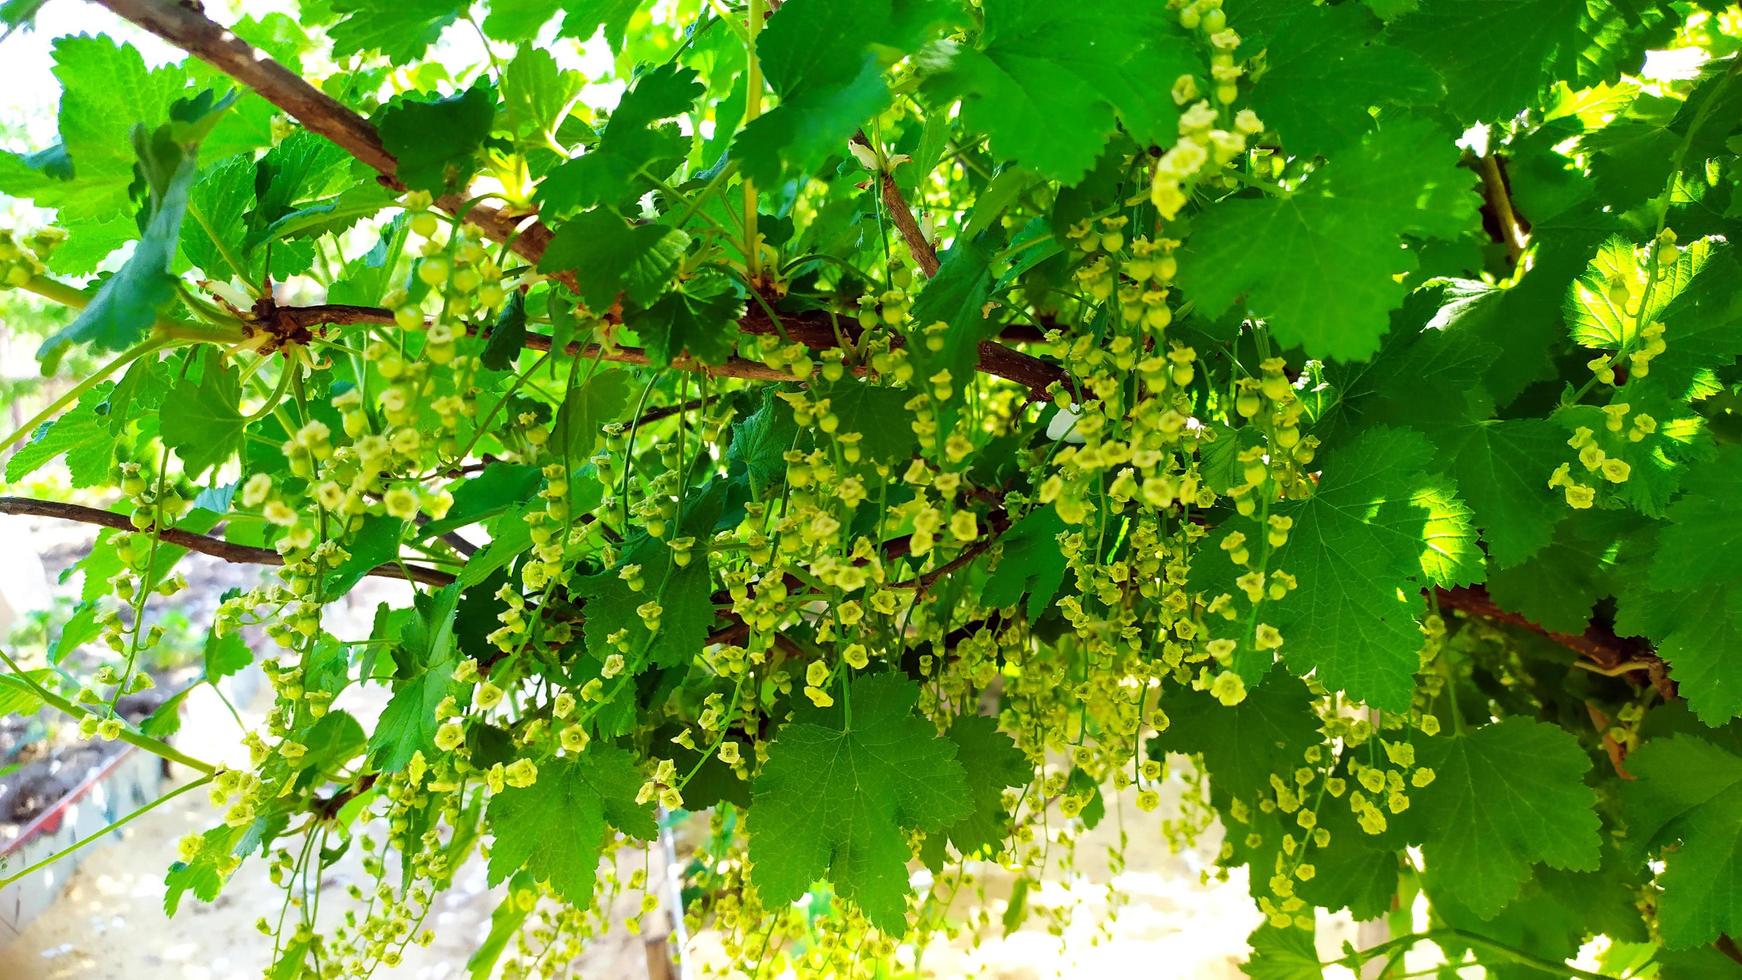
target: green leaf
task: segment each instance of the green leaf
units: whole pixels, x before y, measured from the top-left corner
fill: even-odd
[[[606,311],[620,293],[636,305],[647,306],[668,289],[690,239],[687,234],[677,229],[658,225],[627,226],[619,216],[597,209],[570,220],[557,230],[538,266],[542,272],[574,271],[579,282],[581,299],[595,312]]]
[[[1247,801],[1271,796],[1270,775],[1277,770],[1277,759],[1299,759],[1308,747],[1320,743],[1320,722],[1312,706],[1312,697],[1303,681],[1280,675],[1249,691],[1244,700],[1228,708],[1206,693],[1181,687],[1169,690],[1159,704],[1167,723],[1148,743],[1149,757],[1159,759],[1168,751],[1201,755],[1217,804],[1224,807],[1235,798]]]
[[[1742,446],[1731,445],[1720,448],[1717,455],[1687,472],[1681,494],[1668,510],[1669,523],[1658,537],[1657,555],[1651,562],[1651,584],[1663,589],[1738,587],[1733,569],[1711,559],[1713,554],[1734,554],[1742,545],[1742,511],[1734,505],[1742,485]]]
[[[402,97],[381,108],[375,120],[383,146],[397,160],[397,177],[409,188],[437,194],[464,187],[476,168],[478,151],[490,133],[495,113],[495,93],[486,82],[480,82],[463,92],[443,97]]]
[[[214,628],[208,634],[202,653],[204,677],[207,681],[214,683],[226,677],[236,674],[253,662],[253,654],[241,634],[233,630],[222,635]]]
[[[395,772],[403,770],[417,751],[424,750],[433,758],[435,731],[440,726],[435,716],[437,706],[453,690],[452,670],[458,658],[454,641],[453,624],[461,587],[457,583],[432,594],[418,594],[416,617],[406,625],[401,637],[401,648],[406,655],[392,696],[381,715],[369,740],[369,763],[376,771]]]
[[[1450,471],[1471,508],[1491,558],[1500,567],[1515,565],[1546,547],[1557,522],[1569,512],[1562,498],[1547,486],[1547,476],[1566,453],[1565,438],[1559,427],[1544,419],[1484,420],[1448,431],[1437,441],[1451,460]]]
[[[952,395],[938,411],[940,428],[951,429],[978,362],[980,343],[995,334],[1001,324],[986,314],[992,284],[990,247],[984,242],[957,240],[943,255],[938,273],[924,284],[910,311],[911,330],[906,349],[913,362],[916,378],[929,384],[940,372],[948,372]],[[942,342],[934,351],[933,342],[941,337]]]
[[[347,544],[348,557],[327,575],[323,584],[323,595],[345,595],[371,571],[380,565],[395,561],[400,557],[400,544],[406,530],[406,521],[383,514],[369,514],[364,516],[361,525],[353,533]]]
[[[540,146],[544,145],[544,136],[555,131],[579,94],[583,84],[583,78],[579,73],[562,70],[548,50],[525,44],[503,71],[501,86],[504,106],[503,126],[510,132]]]
[[[242,247],[247,233],[246,218],[255,203],[255,163],[250,156],[238,155],[226,159],[203,171],[191,190],[181,240],[183,254],[210,277],[224,282],[233,278],[252,280],[252,271]]]
[[[1621,786],[1629,832],[1641,848],[1662,849],[1665,869],[1659,876],[1658,924],[1663,943],[1671,949],[1689,949],[1742,930],[1742,758],[1703,740],[1683,735],[1665,739],[1652,739],[1629,756],[1626,764],[1636,779]]]
[[[944,10],[936,0],[860,0],[851,4],[828,0],[790,0],[779,7],[758,40],[757,51],[767,82],[779,98],[776,105],[745,125],[733,143],[732,152],[745,176],[766,187],[777,183],[782,173],[810,174],[831,156],[845,152],[848,139],[889,102],[879,51],[905,51]]]
[[[466,965],[471,980],[488,980],[495,975],[495,965],[510,943],[520,932],[531,910],[530,906],[522,906],[519,895],[531,892],[535,883],[531,875],[523,871],[512,876],[502,900],[492,912],[490,932],[467,960]]]
[[[490,370],[501,371],[510,369],[525,343],[526,327],[525,296],[517,289],[509,295],[490,333],[484,350],[480,356],[481,363]]]
[[[1447,89],[1443,105],[1462,122],[1505,120],[1531,103],[1556,80],[1576,77],[1572,65],[1587,42],[1580,25],[1587,6],[1584,0],[1423,0],[1418,11],[1394,23],[1391,31],[1398,44],[1415,52],[1437,70]],[[1505,45],[1491,44],[1493,38],[1507,38]]]
[[[613,112],[596,145],[583,155],[563,162],[550,172],[540,184],[536,193],[542,209],[557,215],[602,204],[621,205],[654,187],[653,179],[663,179],[683,161],[690,143],[675,124],[660,125],[658,121],[688,114],[704,89],[694,71],[671,63],[643,74]]]
[[[895,470],[906,467],[918,447],[918,438],[912,427],[913,413],[904,406],[912,394],[902,389],[885,387],[848,379],[821,388],[830,402],[830,410],[840,420],[834,436],[860,435],[859,448],[863,458]]]
[[[818,879],[827,878],[841,896],[856,903],[877,927],[899,933],[905,926],[909,851],[904,830],[940,831],[972,814],[969,787],[954,742],[938,736],[930,723],[913,715],[920,689],[903,677],[881,674],[852,680],[834,709],[801,708],[776,736],[755,783],[748,818],[751,876],[765,903],[774,906],[796,900]]]
[[[120,350],[140,340],[152,326],[160,312],[174,300],[176,280],[170,266],[179,242],[181,224],[187,208],[189,193],[198,171],[191,146],[181,153],[165,185],[154,189],[151,217],[131,256],[119,271],[103,281],[95,296],[73,323],[53,335],[40,347],[37,358],[50,363],[70,344],[87,343],[99,350]],[[167,139],[166,126],[148,138],[142,128],[134,131],[134,143],[143,157],[148,151],[148,141]]]
[[[1500,607],[1517,612],[1547,629],[1574,634],[1583,633],[1590,623],[1595,602],[1613,592],[1622,542],[1639,521],[1638,516],[1626,511],[1582,512],[1560,523],[1550,544],[1522,563],[1509,568],[1491,568],[1486,587]]]
[[[579,757],[554,759],[539,765],[536,781],[529,787],[507,789],[491,798],[486,815],[496,839],[488,861],[488,881],[495,886],[523,868],[535,879],[549,884],[565,901],[579,908],[591,906],[596,872],[607,826],[641,840],[653,840],[658,833],[651,807],[635,801],[644,779],[628,751],[596,744]]]
[[[1002,797],[1006,788],[1024,784],[1034,777],[1034,767],[1008,736],[998,730],[996,718],[964,715],[953,722],[946,735],[957,747],[956,758],[965,773],[972,812],[949,826],[947,832],[950,842],[960,854],[970,855],[984,848],[996,848],[1010,832],[1010,815]]]
[[[1742,354],[1742,263],[1732,246],[1704,239],[1690,244],[1686,253],[1709,249],[1710,255],[1690,282],[1681,283],[1674,298],[1661,309],[1660,317],[1665,329],[1662,339],[1668,348],[1650,362],[1649,386],[1665,391],[1671,398],[1690,399],[1702,392],[1703,374],[1734,363]],[[1681,273],[1684,263],[1678,259],[1674,272]]]
[[[160,418],[160,431],[165,445],[177,452],[190,476],[197,476],[209,468],[222,464],[242,448],[245,423],[239,409],[240,373],[235,366],[228,364],[216,348],[209,348],[202,362],[201,376],[196,380],[183,379],[172,386]]]
[[[199,848],[190,860],[173,862],[165,877],[164,912],[166,916],[174,917],[183,895],[191,891],[200,901],[209,903],[216,899],[226,880],[233,861],[233,850],[242,833],[242,829],[219,826],[208,830],[200,836]]]
[[[981,602],[992,607],[1016,606],[1026,594],[1025,611],[1031,620],[1039,618],[1051,604],[1067,573],[1068,563],[1055,538],[1067,528],[1052,504],[1048,504],[1032,510],[1016,522],[1000,539],[1000,555],[991,566],[981,593]]]
[[[41,668],[36,670],[26,671],[21,675],[10,673],[0,674],[0,717],[16,717],[34,714],[44,705],[36,685],[47,685],[54,681],[55,673],[51,668]]]
[[[586,598],[583,628],[589,654],[601,661],[614,652],[623,652],[633,671],[650,664],[669,667],[685,663],[702,649],[715,618],[709,561],[705,544],[724,502],[721,493],[705,492],[686,501],[682,524],[676,535],[697,538],[686,563],[680,565],[668,542],[643,534],[626,543],[618,566],[577,581],[573,591]],[[656,631],[650,629],[636,609],[647,601],[657,601],[662,610]],[[619,573],[625,566],[640,565],[644,589],[635,592]],[[608,638],[620,630],[624,632],[623,646],[614,646]]]
[[[350,178],[352,159],[348,153],[327,139],[309,131],[299,129],[271,148],[256,164],[254,178],[256,202],[250,221],[251,230],[248,244],[251,249],[265,239],[267,230],[275,226],[283,230],[282,221],[308,203],[359,189]],[[380,201],[385,190],[375,186],[369,199]]]
[[[485,30],[491,37],[507,41],[531,40],[544,24],[560,13],[564,16],[558,36],[589,40],[602,28],[613,50],[622,52],[628,23],[643,0],[500,0],[491,5],[484,22]]]
[[[1240,303],[1250,316],[1265,319],[1276,338],[1313,356],[1359,361],[1373,354],[1389,325],[1389,313],[1400,305],[1408,287],[1396,279],[1416,270],[1415,254],[1398,246],[1405,235],[1447,238],[1460,234],[1474,217],[1477,199],[1470,191],[1474,174],[1458,166],[1459,152],[1451,140],[1424,123],[1406,120],[1365,137],[1357,149],[1331,161],[1291,195],[1225,201],[1202,215],[1181,256],[1178,282],[1207,315],[1218,316]]]
[[[757,410],[732,426],[732,437],[727,449],[728,462],[743,463],[753,499],[763,500],[784,484],[787,465],[783,458],[783,454],[794,447],[798,431],[791,409],[777,394],[776,388],[765,388],[761,404]]]
[[[745,303],[732,280],[723,275],[707,275],[691,279],[659,299],[637,323],[637,332],[642,338],[655,364],[664,366],[681,357],[688,357],[705,364],[719,364],[730,358],[737,350],[738,322],[744,315]]]
[[[136,124],[150,131],[168,121],[170,107],[186,88],[186,77],[174,67],[148,69],[136,48],[104,36],[76,35],[54,41],[55,76],[63,89],[59,109],[59,127],[64,150],[76,179],[50,185],[55,193],[35,196],[38,204],[60,208],[62,220],[71,223],[130,215],[129,190],[136,158],[130,134]]]
[[[1689,470],[1683,482],[1683,492],[1668,509],[1645,584],[1653,594],[1643,599],[1624,594],[1621,604],[1622,617],[1630,627],[1638,616],[1633,603],[1644,602],[1657,606],[1641,630],[1658,641],[1658,653],[1669,662],[1683,696],[1704,723],[1715,726],[1742,714],[1742,678],[1734,668],[1733,655],[1742,641],[1742,585],[1725,562],[1711,560],[1713,555],[1732,554],[1742,543],[1742,516],[1735,504],[1742,475],[1742,447],[1733,444],[1722,447],[1713,458]]]
[[[1306,6],[1276,26],[1265,54],[1266,69],[1251,90],[1252,105],[1266,125],[1276,130],[1289,154],[1306,157],[1328,153],[1358,140],[1375,126],[1370,106],[1432,104],[1444,91],[1437,74],[1415,55],[1387,44],[1377,19],[1350,3],[1339,6]]]
[[[1292,926],[1278,927],[1267,924],[1254,931],[1248,939],[1252,952],[1244,967],[1244,974],[1253,980],[1322,980],[1324,975],[1316,949],[1313,930],[1296,928]]]
[[[631,378],[628,372],[620,370],[604,370],[571,389],[553,421],[553,436],[559,449],[565,446],[570,466],[577,466],[591,457],[602,436],[603,427],[622,418],[627,409],[631,395]]]
[[[1595,871],[1600,863],[1600,822],[1595,810],[1597,796],[1583,781],[1592,764],[1576,738],[1561,728],[1515,716],[1465,734],[1418,743],[1418,759],[1436,772],[1432,784],[1412,794],[1412,805],[1403,818],[1412,838],[1420,841],[1430,883],[1484,919],[1492,918],[1516,896],[1538,862],[1563,870]]]
[[[1066,184],[1073,184],[1090,170],[1118,120],[1142,143],[1170,146],[1176,138],[1177,109],[1164,91],[1180,74],[1202,75],[1205,67],[1166,6],[1134,0],[1093,0],[1064,4],[1040,0],[987,0],[979,46],[955,50],[936,86],[944,96],[961,99],[965,125],[989,134],[992,153]]]
[[[1414,618],[1425,609],[1417,590],[1430,585],[1467,584],[1481,576],[1481,558],[1470,513],[1447,480],[1432,473],[1433,449],[1423,437],[1412,431],[1376,426],[1325,458],[1323,476],[1312,499],[1285,511],[1295,522],[1287,543],[1274,554],[1271,565],[1296,576],[1299,586],[1280,600],[1263,603],[1258,619],[1281,630],[1283,660],[1299,675],[1314,670],[1320,683],[1387,711],[1408,710],[1422,639]],[[1215,557],[1201,556],[1199,562],[1230,569],[1226,582],[1233,582],[1232,564],[1219,549]],[[1238,642],[1249,647],[1253,637],[1241,636]]]
[[[1711,242],[1702,239],[1682,250],[1676,262],[1658,270],[1643,309],[1640,304],[1649,273],[1629,239],[1614,235],[1603,243],[1588,268],[1574,283],[1568,295],[1565,317],[1573,340],[1587,348],[1610,351],[1638,346],[1640,329],[1658,319],[1671,301],[1680,295],[1701,272],[1712,254]],[[1614,295],[1611,291],[1617,285],[1628,292],[1627,296]]]
[[[450,24],[454,24],[465,5],[449,0],[397,0],[393,3],[380,3],[373,0],[332,0],[331,9],[344,17],[328,30],[333,42],[333,55],[340,56],[377,52],[397,64],[412,62],[420,58]]]
[[[75,407],[55,419],[39,425],[28,441],[22,444],[6,462],[5,479],[15,483],[62,454],[74,488],[94,486],[108,478],[116,441],[109,428],[110,418],[99,412],[108,407],[108,401],[116,386],[110,382],[103,382],[86,394]]]

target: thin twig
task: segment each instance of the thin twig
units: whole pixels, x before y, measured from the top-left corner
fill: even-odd
[[[76,504],[8,496],[0,498],[0,515],[31,516],[79,522],[131,532],[137,530],[125,515]],[[165,528],[156,532],[162,541],[235,564],[283,565],[285,559],[274,550],[243,545],[175,528]],[[453,575],[437,570],[394,562],[380,565],[365,573],[370,576],[408,580],[439,587],[450,584],[456,579]]]
[[[936,276],[940,263],[935,248],[925,236],[891,172],[881,168],[875,177],[879,182],[883,200],[892,220],[905,242],[909,252],[926,277]],[[852,138],[852,142],[877,151],[862,128]]]

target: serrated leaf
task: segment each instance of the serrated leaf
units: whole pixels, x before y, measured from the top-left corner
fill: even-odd
[[[918,438],[912,427],[913,413],[904,406],[912,395],[901,389],[885,387],[852,380],[845,380],[826,386],[831,411],[839,420],[836,436],[856,434],[860,436],[859,447],[864,459],[893,469],[905,467],[918,447]]]
[[[1271,795],[1269,780],[1278,759],[1295,759],[1321,741],[1319,720],[1312,706],[1312,697],[1303,681],[1280,675],[1253,689],[1236,705],[1226,707],[1206,693],[1179,688],[1168,691],[1159,704],[1169,724],[1147,742],[1149,757],[1159,759],[1167,752],[1201,755],[1211,781],[1211,790],[1219,807],[1239,798],[1250,803],[1257,797]]]
[[[229,363],[212,347],[203,359],[201,375],[198,380],[183,379],[172,386],[160,418],[160,431],[165,445],[175,451],[190,475],[197,476],[212,467],[221,465],[242,448],[245,421],[239,410],[240,388],[240,371]]]
[[[1687,949],[1709,943],[1721,935],[1742,931],[1742,759],[1702,739],[1685,736],[1650,740],[1628,757],[1628,768],[1637,778],[1621,787],[1630,833],[1642,847],[1656,848],[1680,842],[1664,854],[1665,871],[1659,876],[1658,925],[1664,944],[1673,949]]]
[[[1491,559],[1502,568],[1522,562],[1548,544],[1558,521],[1569,512],[1563,500],[1548,488],[1545,473],[1552,471],[1566,451],[1564,433],[1548,420],[1522,419],[1514,420],[1488,420],[1450,430],[1437,440],[1451,460],[1450,470],[1472,510]]]
[[[1404,821],[1413,839],[1420,840],[1430,882],[1484,919],[1493,917],[1514,898],[1539,862],[1563,870],[1595,871],[1601,862],[1597,796],[1583,781],[1592,764],[1576,738],[1561,728],[1515,716],[1465,734],[1418,743],[1418,760],[1435,771],[1435,781],[1414,793]]]
[[[946,833],[959,854],[970,855],[984,848],[995,848],[1010,831],[1010,817],[1002,799],[1005,788],[1024,784],[1034,776],[1034,768],[1008,735],[1000,732],[995,718],[963,715],[951,724],[946,736],[957,746],[956,759],[965,772],[972,812],[949,826]]]
[[[409,188],[437,194],[464,187],[477,166],[476,154],[489,135],[495,112],[495,92],[482,81],[461,93],[440,97],[419,93],[403,96],[380,109],[375,120],[383,146],[397,161],[396,176]]]
[[[119,350],[140,340],[152,326],[160,312],[174,300],[176,279],[171,268],[197,167],[191,147],[183,149],[165,184],[156,190],[151,216],[133,252],[121,269],[101,283],[96,294],[74,322],[45,341],[37,353],[40,360],[51,361],[69,344],[86,343],[99,350]],[[152,141],[168,139],[164,129],[149,137],[142,128],[134,131],[134,144],[143,157]]]
[[[553,420],[552,430],[558,450],[565,448],[572,466],[589,459],[603,434],[603,427],[622,418],[627,408],[631,394],[631,380],[627,372],[616,370],[600,371],[571,390]]]
[[[1372,355],[1389,325],[1389,313],[1400,304],[1408,288],[1396,279],[1415,271],[1415,255],[1398,247],[1403,236],[1453,237],[1467,227],[1476,210],[1471,173],[1458,166],[1459,153],[1451,141],[1424,123],[1407,121],[1366,136],[1356,149],[1330,162],[1298,191],[1284,197],[1229,200],[1202,214],[1182,253],[1178,282],[1206,313],[1216,317],[1240,303],[1251,316],[1265,319],[1275,337],[1314,356],[1359,361]],[[1265,249],[1251,248],[1254,241],[1267,242]]]
[[[1354,142],[1374,127],[1370,106],[1430,104],[1444,91],[1437,74],[1414,54],[1389,45],[1381,34],[1379,21],[1354,5],[1338,6],[1307,6],[1276,26],[1265,57],[1267,68],[1252,89],[1251,103],[1263,121],[1278,132],[1289,154],[1308,157],[1326,153]]]
[[[1321,684],[1388,711],[1408,709],[1422,639],[1414,618],[1425,609],[1418,591],[1425,586],[1467,583],[1481,576],[1481,558],[1470,513],[1446,480],[1432,473],[1433,447],[1414,431],[1378,427],[1367,430],[1325,458],[1323,476],[1311,500],[1286,511],[1295,522],[1287,543],[1274,554],[1272,565],[1296,576],[1299,586],[1280,600],[1264,602],[1259,620],[1281,630],[1283,660],[1299,675],[1313,670]],[[1207,572],[1226,566],[1228,589],[1235,574],[1223,552],[1199,558]],[[1265,658],[1240,671],[1251,681],[1269,665]],[[1249,649],[1254,638],[1240,635],[1236,640]]]
[[[549,52],[537,46],[523,45],[514,58],[504,69],[501,84],[504,107],[503,124],[508,131],[542,147],[544,135],[555,131],[582,88],[584,78],[577,72],[563,71]]]
[[[752,881],[769,905],[797,900],[818,879],[827,878],[841,896],[857,904],[876,927],[899,933],[905,926],[910,851],[903,832],[911,828],[936,833],[972,813],[969,787],[954,743],[937,735],[931,724],[914,715],[920,689],[900,675],[881,674],[853,679],[839,700],[852,704],[849,719],[844,702],[830,709],[801,708],[776,736],[753,787],[753,802],[747,818]]]
[[[743,465],[753,498],[757,500],[765,500],[784,483],[787,465],[783,458],[784,453],[793,448],[798,431],[790,406],[778,397],[774,388],[767,388],[759,409],[732,426],[732,438],[727,450],[728,462]]]
[[[517,290],[510,293],[489,334],[484,351],[480,355],[480,362],[489,370],[504,371],[510,368],[524,345],[526,336],[525,295]]]
[[[233,630],[222,635],[215,628],[208,633],[202,654],[204,678],[213,683],[239,672],[253,662],[253,654],[241,634]]]
[[[1574,77],[1576,70],[1568,64],[1576,60],[1586,41],[1580,25],[1586,9],[1585,0],[1422,0],[1418,10],[1391,25],[1397,44],[1417,53],[1437,70],[1447,89],[1444,105],[1462,122],[1505,120],[1529,104],[1555,80]],[[1488,38],[1506,37],[1506,45],[1488,44]]]
[[[1252,950],[1243,968],[1245,975],[1253,980],[1322,980],[1323,976],[1312,930],[1296,928],[1292,926],[1278,927],[1266,924],[1247,937]]]
[[[636,305],[647,306],[669,288],[690,237],[678,229],[657,225],[628,226],[617,216],[601,209],[577,216],[558,228],[538,266],[541,272],[574,271],[580,284],[580,298],[595,312],[607,310],[620,293]]]
[[[704,90],[694,71],[671,63],[643,74],[614,110],[596,145],[580,156],[559,164],[539,185],[537,196],[543,208],[556,215],[601,204],[619,205],[653,187],[653,180],[663,179],[682,161],[690,143],[674,125],[658,125],[659,121],[688,113]]]
[[[116,442],[109,428],[109,419],[98,410],[105,407],[116,385],[105,381],[92,389],[74,407],[57,418],[41,424],[27,441],[21,445],[6,462],[5,477],[8,482],[17,482],[63,453],[72,486],[78,488],[93,486],[107,478]]]
[[[563,16],[558,35],[587,41],[603,27],[605,37],[615,51],[623,50],[628,23],[643,0],[501,0],[491,5],[483,26],[491,37],[508,41],[530,40],[541,27],[560,12]]]
[[[42,188],[51,195],[36,195],[38,204],[60,208],[63,221],[103,220],[132,213],[128,195],[136,156],[129,135],[136,124],[151,130],[168,121],[170,107],[186,88],[186,78],[174,67],[148,69],[136,48],[104,36],[76,35],[54,41],[55,77],[60,83],[59,127],[64,150],[76,179]]]
[[[962,116],[966,125],[989,134],[992,153],[1066,184],[1073,184],[1090,170],[1118,120],[1141,142],[1169,145],[1176,139],[1177,107],[1159,91],[1182,74],[1202,75],[1204,66],[1165,6],[1133,0],[1090,0],[1065,4],[1036,0],[988,0],[978,47],[956,49],[936,87],[962,102]]]
[[[373,0],[332,0],[332,10],[343,17],[329,29],[335,55],[340,56],[378,52],[393,62],[402,64],[417,60],[463,12],[465,5],[449,0],[398,0],[392,3],[380,3]]]
[[[637,332],[643,339],[654,363],[664,366],[679,358],[687,357],[705,364],[721,364],[737,352],[738,322],[744,314],[745,302],[732,281],[724,276],[704,276],[689,280],[663,296],[647,310],[646,317],[637,319]]]
[[[417,751],[424,750],[432,758],[435,752],[434,737],[439,724],[435,716],[437,706],[453,690],[452,670],[457,659],[453,628],[460,587],[457,583],[430,594],[418,595],[416,618],[409,623],[400,638],[406,658],[392,696],[378,720],[369,741],[369,762],[378,772],[402,771]]]
[[[990,567],[981,595],[981,602],[990,607],[1014,606],[1026,595],[1025,611],[1030,619],[1038,619],[1052,603],[1067,573],[1068,563],[1055,538],[1067,528],[1053,505],[1048,504],[1032,510],[1016,522],[1000,539],[1000,555]]]
[[[1589,625],[1595,603],[1614,590],[1622,543],[1640,519],[1628,511],[1591,511],[1570,516],[1558,526],[1551,543],[1524,562],[1509,568],[1491,568],[1486,586],[1500,607],[1522,614],[1532,622],[1548,629],[1573,634],[1583,633]]]
[[[597,744],[578,757],[554,759],[539,765],[536,781],[529,787],[507,789],[491,798],[486,815],[495,838],[488,862],[488,881],[495,886],[523,868],[535,879],[547,883],[566,901],[581,908],[592,904],[595,878],[607,826],[642,840],[652,840],[658,833],[651,806],[635,803],[644,778],[628,751]]]
[[[709,559],[700,543],[712,529],[724,500],[718,492],[703,492],[687,501],[678,535],[696,538],[699,543],[681,565],[668,542],[642,534],[624,545],[618,566],[577,581],[573,591],[586,599],[583,629],[589,655],[601,661],[620,649],[608,639],[621,629],[631,671],[653,665],[670,667],[686,662],[703,648],[715,618]],[[656,630],[650,630],[637,608],[652,599],[661,607]],[[639,566],[644,590],[634,590],[619,572],[627,566]]]

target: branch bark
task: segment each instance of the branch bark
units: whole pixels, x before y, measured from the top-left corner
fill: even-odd
[[[940,264],[935,248],[926,238],[892,174],[886,170],[880,170],[876,177],[880,184],[881,196],[893,222],[904,240],[909,252],[927,278],[937,274]],[[863,129],[855,133],[852,142],[875,150]]]
[[[816,350],[836,348],[843,337],[856,345],[863,332],[856,320],[848,317],[831,318],[827,312],[811,311],[783,315],[778,323],[758,304],[753,304],[738,325],[748,335],[778,334]],[[273,331],[302,330],[325,324],[395,324],[393,312],[384,308],[339,304],[264,307],[256,315]],[[979,344],[979,371],[1025,386],[1034,400],[1043,399],[1048,385],[1067,379],[1061,367],[989,340]],[[680,369],[748,380],[792,381],[792,375],[749,359],[731,358],[719,365],[709,365],[683,358],[673,364]],[[637,348],[570,344],[566,354],[638,365],[651,364],[647,351]],[[524,345],[532,350],[548,351],[552,342],[548,336],[529,333]]]
[[[76,504],[7,496],[0,498],[0,515],[31,516],[71,521],[131,532],[136,530],[127,516]],[[280,566],[285,563],[276,551],[233,543],[222,539],[174,528],[166,528],[155,532],[162,541],[232,563]],[[372,576],[401,579],[438,587],[453,583],[454,575],[425,567],[390,563],[377,566],[365,574]]]
[[[1662,662],[1648,642],[1637,638],[1623,637],[1593,622],[1583,633],[1573,634],[1551,630],[1518,613],[1505,609],[1496,603],[1486,589],[1479,586],[1435,590],[1440,607],[1535,632],[1572,651],[1606,672],[1619,672],[1631,664],[1645,664],[1651,681],[1668,699],[1676,696],[1675,684],[1668,678]]]

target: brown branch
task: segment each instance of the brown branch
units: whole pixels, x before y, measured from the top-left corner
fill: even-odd
[[[1722,954],[1738,963],[1742,963],[1742,951],[1732,937],[1727,934],[1721,934],[1714,944],[1715,948]]]
[[[1488,154],[1475,160],[1475,168],[1483,181],[1483,196],[1497,228],[1496,239],[1506,247],[1509,261],[1516,264],[1528,243],[1528,236],[1512,202],[1507,182],[1496,157]]]
[[[880,170],[876,177],[880,184],[882,198],[892,220],[905,242],[908,250],[926,277],[932,277],[937,273],[940,264],[935,248],[926,238],[901,192],[892,174],[887,170]],[[876,150],[862,128],[852,138],[852,142]]]
[[[130,532],[137,530],[126,515],[75,504],[7,496],[0,498],[0,515],[31,516],[79,522]],[[274,550],[243,545],[179,529],[165,528],[155,532],[162,541],[232,563],[280,566],[284,564],[283,557]],[[407,580],[439,587],[452,583],[456,578],[449,573],[423,567],[388,563],[372,568],[366,575]]]
[[[1522,615],[1500,607],[1482,586],[1436,589],[1436,596],[1441,607],[1535,632],[1572,651],[1594,664],[1602,672],[1623,673],[1633,664],[1646,664],[1652,683],[1668,698],[1675,697],[1675,688],[1664,672],[1661,661],[1648,643],[1638,638],[1622,637],[1593,623],[1581,634],[1566,633],[1548,629]]]
[[[776,334],[818,351],[838,347],[842,338],[855,345],[864,332],[853,317],[832,317],[825,311],[807,311],[782,315],[778,323],[758,304],[753,304],[738,325],[748,335]],[[309,329],[320,324],[395,324],[394,313],[384,308],[339,304],[300,306],[267,306],[265,302],[254,312],[257,320],[279,335]],[[988,340],[980,344],[979,371],[1024,385],[1036,401],[1045,397],[1047,386],[1067,379],[1062,369],[1051,363]],[[732,358],[719,365],[704,364],[686,358],[673,361],[674,368],[748,380],[792,381],[791,374],[748,359]],[[652,363],[646,351],[638,348],[569,345],[566,354],[638,365]],[[524,342],[527,349],[550,351],[551,337],[530,333]]]

